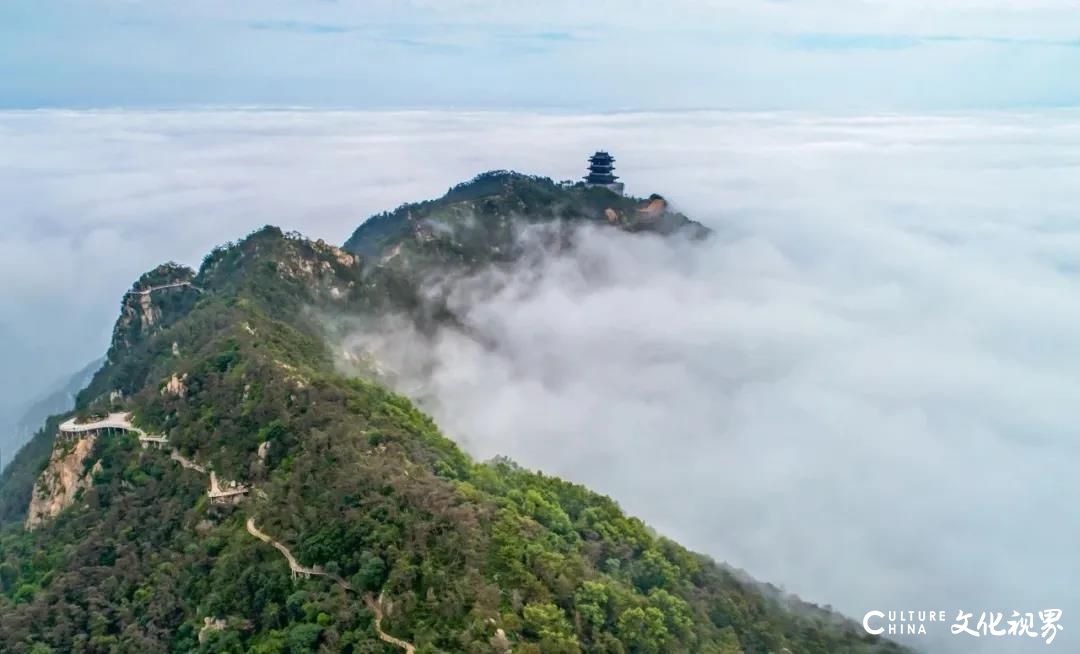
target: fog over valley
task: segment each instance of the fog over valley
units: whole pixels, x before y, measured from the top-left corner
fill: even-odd
[[[0,333],[4,343],[0,417],[7,420],[105,351],[122,295],[139,274],[168,259],[196,267],[210,248],[269,223],[339,244],[370,214],[434,196],[486,169],[509,169],[561,179],[582,177],[588,153],[609,149],[630,195],[662,194],[677,209],[714,230],[703,244],[585,228],[575,233],[575,252],[544,256],[527,267],[438,281],[466,328],[420,335],[405,325],[363,324],[351,316],[326,316],[338,352],[369,351],[401,390],[417,398],[445,432],[479,459],[499,455],[604,492],[667,536],[801,596],[859,618],[868,610],[999,611],[1063,608],[1067,623],[1055,644],[1060,652],[1076,649],[1080,602],[1071,580],[1080,516],[1073,500],[1080,449],[1075,436],[1080,398],[1080,344],[1073,333],[1080,320],[1079,112],[845,115],[711,112],[583,114],[206,110],[193,111],[0,112],[0,273],[4,278]],[[1020,651],[1016,640],[950,638],[910,641],[933,651]],[[17,444],[6,429],[0,441],[7,460]]]

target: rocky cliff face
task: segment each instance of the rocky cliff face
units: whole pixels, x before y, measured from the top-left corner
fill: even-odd
[[[73,504],[79,491],[90,487],[94,470],[100,466],[100,461],[95,465],[95,469],[85,472],[85,462],[94,447],[95,436],[89,434],[83,437],[62,441],[58,440],[54,448],[48,464],[37,481],[29,507],[25,525],[28,530],[32,530]]]
[[[112,347],[109,353],[109,360],[114,361],[153,334],[187,313],[198,297],[198,291],[190,285],[194,275],[192,269],[173,263],[166,263],[143,275],[123,298],[120,317],[114,328]]]

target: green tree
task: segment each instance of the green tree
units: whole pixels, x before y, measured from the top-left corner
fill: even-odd
[[[607,617],[609,597],[608,588],[601,582],[587,581],[576,591],[574,598],[575,606],[585,626],[594,633],[602,630],[607,621]]]
[[[580,649],[576,639],[573,635],[570,623],[561,609],[552,602],[528,604],[523,610],[524,627],[527,634],[539,640],[542,651],[546,654],[576,654]]]
[[[624,610],[619,617],[617,625],[617,633],[620,640],[628,647],[628,651],[634,654],[655,654],[661,651],[668,637],[668,632],[664,623],[664,616],[659,609],[652,607],[635,607]]]
[[[669,587],[678,576],[678,569],[665,559],[662,553],[655,549],[649,549],[644,552],[640,560],[635,563],[633,577],[635,586],[643,592],[647,592],[656,587]]]
[[[321,626],[316,624],[302,623],[294,626],[289,630],[287,641],[290,654],[307,654],[315,650],[323,630]]]
[[[685,638],[689,636],[693,625],[689,606],[686,601],[660,588],[654,588],[649,595],[649,601],[651,606],[656,608],[662,613],[666,630],[680,638]]]

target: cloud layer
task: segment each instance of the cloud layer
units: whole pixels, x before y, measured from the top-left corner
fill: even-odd
[[[120,0],[8,0],[0,5],[0,68],[5,71],[0,107],[53,107],[254,105],[380,108],[405,107],[484,108],[559,107],[578,111],[687,108],[942,109],[1080,104],[1080,82],[1072,72],[1080,65],[1080,22],[1071,0],[888,0],[802,0],[794,2],[727,0],[602,0],[593,2],[504,0],[317,2],[306,0],[135,2]]]
[[[618,235],[585,234],[582,259],[550,260],[546,281],[488,297],[468,315],[471,323],[497,337],[498,348],[486,351],[447,333],[419,352],[439,364],[429,382],[429,405],[448,432],[479,457],[501,454],[606,491],[661,531],[802,596],[858,616],[868,609],[1066,610],[1057,649],[1069,649],[1080,604],[1070,578],[1080,521],[1075,505],[1080,354],[1073,327],[1080,319],[1076,169],[1080,164],[1080,115],[1073,113],[829,117],[816,115],[711,113],[580,115],[490,113],[206,112],[0,113],[0,190],[6,203],[0,242],[0,272],[5,278],[0,325],[14,335],[3,380],[5,395],[79,367],[103,351],[122,291],[143,271],[168,258],[194,265],[211,246],[269,222],[338,242],[367,214],[433,195],[483,169],[511,168],[563,178],[581,175],[584,155],[602,146],[616,152],[620,173],[636,195],[659,192],[718,232],[713,243],[697,250]],[[966,652],[996,643],[949,638],[934,647]]]

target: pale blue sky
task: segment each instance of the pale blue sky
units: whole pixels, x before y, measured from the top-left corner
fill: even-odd
[[[1080,98],[1080,11],[1075,0],[740,0],[594,1],[366,0],[354,2],[318,0],[186,0],[4,0],[0,10],[0,107],[268,105],[359,107],[524,108],[587,110],[711,108],[883,110],[987,108],[1076,105]]]

